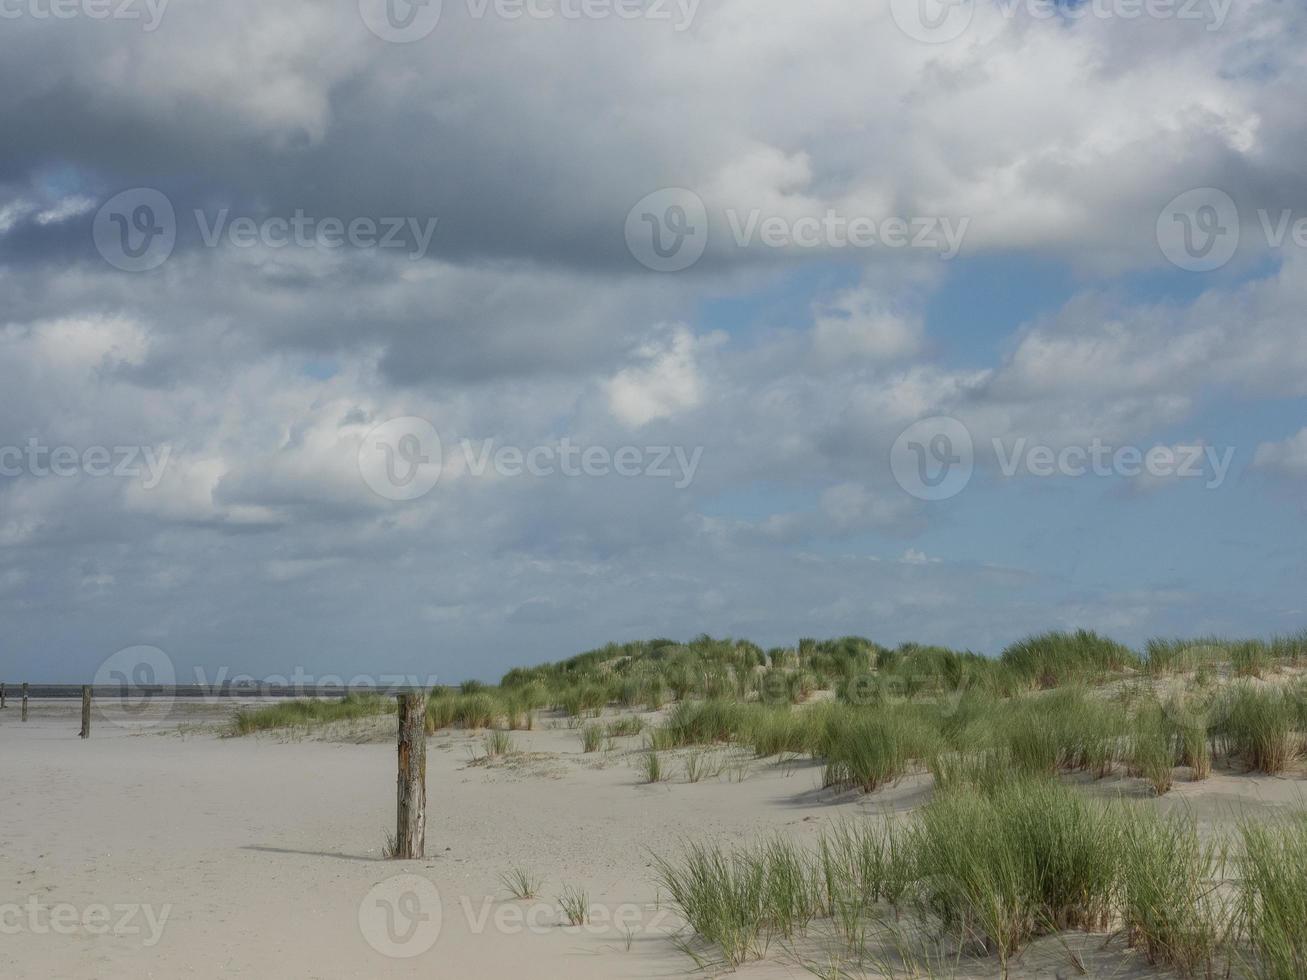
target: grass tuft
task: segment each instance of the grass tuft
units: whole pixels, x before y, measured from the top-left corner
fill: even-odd
[[[300,699],[285,701],[257,708],[238,710],[233,716],[231,730],[234,735],[245,735],[267,730],[308,727],[335,722],[390,714],[396,711],[396,700],[373,693],[349,694],[338,700],[312,699]]]
[[[587,724],[579,731],[584,753],[592,753],[601,750],[605,737],[605,732],[603,726],[596,724]]]
[[[582,925],[589,921],[590,907],[588,895],[585,891],[569,886],[565,886],[563,893],[557,900],[569,925],[576,926]]]
[[[495,758],[515,754],[517,750],[513,739],[509,732],[504,730],[492,730],[484,734],[482,741],[486,758]]]
[[[1307,856],[1307,818],[1299,815],[1291,821],[1271,825],[1243,824],[1240,834],[1243,846],[1242,920],[1253,951],[1253,975],[1266,980],[1297,980],[1307,975]]]
[[[1224,738],[1229,752],[1242,758],[1249,769],[1269,774],[1282,773],[1299,754],[1302,739],[1294,729],[1298,719],[1298,708],[1288,691],[1245,681],[1232,686],[1226,693],[1216,725],[1217,732]]]
[[[515,866],[508,871],[500,875],[499,879],[508,891],[517,899],[532,899],[536,897],[543,882],[542,878],[521,866]]]
[[[637,767],[642,782],[649,784],[661,782],[667,779],[667,774],[662,764],[659,753],[653,749],[649,749],[639,756]]]
[[[1086,680],[1103,674],[1116,673],[1141,667],[1140,657],[1126,646],[1091,631],[1080,629],[1073,633],[1049,632],[1030,637],[1013,644],[1003,651],[1000,661],[1032,685],[1042,688],[1053,688],[1069,682]]]
[[[1126,818],[1122,846],[1122,919],[1131,945],[1142,950],[1150,964],[1171,968],[1186,976],[1212,974],[1232,927],[1232,908],[1219,887],[1219,871],[1224,857],[1219,843],[1202,843],[1192,820],[1182,815],[1163,817],[1142,809]]]

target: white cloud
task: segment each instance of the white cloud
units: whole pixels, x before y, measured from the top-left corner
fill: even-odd
[[[838,533],[849,533],[870,528],[891,528],[905,520],[912,509],[911,503],[907,497],[901,494],[874,494],[862,485],[845,482],[830,487],[821,493],[820,510]]]
[[[1259,444],[1255,451],[1253,463],[1254,467],[1275,472],[1292,477],[1300,477],[1307,476],[1307,426],[1293,436],[1278,442],[1264,442]]]
[[[713,338],[698,340],[685,326],[676,326],[668,336],[642,346],[635,354],[636,364],[618,371],[605,385],[609,406],[615,418],[627,426],[638,427],[657,419],[666,419],[698,406],[703,398],[703,383],[695,360],[700,346],[716,342]]]
[[[887,308],[884,300],[866,288],[843,292],[817,311],[813,331],[813,342],[818,359],[827,366],[844,364],[850,359],[885,361],[903,357],[918,352],[922,342],[923,328],[919,318],[907,316]]]
[[[97,205],[96,201],[84,195],[73,195],[61,199],[51,206],[37,213],[34,220],[40,225],[56,224],[87,213],[95,209]]]

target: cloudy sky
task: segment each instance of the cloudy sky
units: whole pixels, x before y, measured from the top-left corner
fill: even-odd
[[[1302,629],[1307,475],[1307,112],[1307,9],[1295,0],[1098,0],[1075,7],[1024,0],[701,0],[442,0],[151,0],[0,0],[0,542],[1,678],[81,682],[122,647],[157,645],[186,681],[196,667],[254,674],[413,671],[457,681],[634,637],[729,633],[770,645],[855,631],[889,644],[913,638],[990,652],[1034,629],[1089,626],[1134,643],[1156,634],[1269,633]]]

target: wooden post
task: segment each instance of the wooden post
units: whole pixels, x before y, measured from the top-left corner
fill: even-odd
[[[28,682],[23,682],[21,692],[21,721],[26,722],[28,719]]]
[[[6,684],[0,681],[0,709],[4,709],[6,706]]]
[[[86,739],[90,737],[91,719],[92,687],[85,684],[82,688],[82,708],[80,738]]]
[[[394,857],[401,859],[422,859],[425,855],[426,762],[425,757],[425,695],[416,693],[398,695],[398,747],[397,824]]]

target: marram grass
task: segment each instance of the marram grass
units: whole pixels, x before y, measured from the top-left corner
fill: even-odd
[[[257,708],[241,709],[234,714],[232,722],[232,734],[244,735],[267,730],[303,727],[388,714],[396,712],[396,700],[373,693],[347,694],[341,699],[300,699],[281,702]]]
[[[1250,945],[1249,974],[1264,980],[1299,980],[1307,975],[1307,818],[1299,814],[1292,819],[1266,824],[1245,823],[1239,828],[1243,849],[1241,867],[1243,886],[1240,897],[1242,920]]]
[[[1160,815],[1152,806],[1094,801],[1055,781],[1017,776],[984,789],[960,782],[907,819],[858,817],[831,826],[810,849],[778,837],[735,848],[689,843],[676,858],[654,857],[655,878],[693,935],[681,945],[703,964],[736,966],[804,936],[815,922],[826,921],[821,934],[843,941],[847,958],[860,962],[869,933],[883,933],[887,923],[913,922],[916,933],[931,937],[935,956],[951,947],[953,958],[994,962],[971,969],[1004,974],[1033,939],[1070,930],[1122,935],[1150,963],[1183,976],[1243,976],[1279,980],[1307,977],[1307,821],[1244,828],[1242,875],[1228,876],[1225,840],[1204,840],[1189,817]]]

